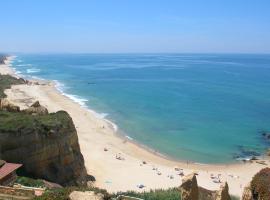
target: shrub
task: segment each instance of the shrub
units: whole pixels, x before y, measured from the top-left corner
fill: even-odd
[[[42,187],[44,186],[44,182],[42,180],[38,179],[34,179],[26,177],[20,177],[20,176],[17,178],[15,183],[17,183],[25,186],[32,187]]]
[[[122,196],[123,195],[140,198],[146,200],[181,200],[180,193],[178,189],[176,188],[170,188],[172,189],[162,190],[163,189],[155,190],[151,190],[148,192],[144,192],[140,193],[132,191],[121,193]],[[114,196],[120,195],[121,194],[120,193],[116,194]]]
[[[66,187],[64,188],[60,188],[56,189],[48,190],[41,196],[33,198],[35,199],[33,200],[68,200],[69,198],[70,193],[74,191],[93,191],[96,193],[102,193],[104,196],[104,200],[110,200],[111,198],[111,197],[107,192],[107,191],[102,189],[96,188],[78,187]]]

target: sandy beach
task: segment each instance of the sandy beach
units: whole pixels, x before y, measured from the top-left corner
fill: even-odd
[[[8,100],[22,108],[28,107],[37,100],[51,112],[55,112],[60,110],[64,110],[68,112],[73,120],[77,130],[81,151],[84,157],[87,171],[96,178],[95,186],[106,189],[110,192],[133,190],[142,191],[136,186],[140,184],[146,185],[145,190],[162,188],[177,187],[181,185],[181,177],[175,169],[175,166],[182,168],[185,175],[197,171],[198,184],[203,187],[211,190],[219,188],[220,183],[214,183],[210,177],[211,175],[218,176],[220,173],[220,180],[228,182],[231,195],[241,196],[244,187],[252,178],[255,173],[266,166],[255,162],[221,165],[210,165],[173,161],[151,152],[127,139],[118,135],[115,129],[110,122],[100,117],[94,112],[84,108],[59,92],[56,88],[53,82],[42,81],[40,84],[28,84],[12,86],[12,88],[5,91],[7,95]],[[12,58],[11,56],[5,65],[0,65],[0,73],[17,76],[14,70],[12,70],[10,61]],[[265,163],[270,164],[268,158]],[[146,164],[141,163],[145,161]]]

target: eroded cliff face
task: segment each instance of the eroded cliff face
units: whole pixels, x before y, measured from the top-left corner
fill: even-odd
[[[242,196],[242,200],[265,200],[265,199],[269,200],[270,198],[270,168],[268,167],[262,169],[257,173],[255,174],[251,181],[244,189],[243,195]]]
[[[22,112],[16,112],[0,111],[0,159],[2,159],[10,162],[23,163],[22,174],[37,178],[41,178],[64,185],[77,185],[86,184],[87,173],[84,164],[84,160],[79,147],[77,134],[71,117],[64,111],[43,115],[33,115]]]
[[[0,55],[0,64],[5,64],[5,62],[7,58],[8,57],[4,55]]]
[[[231,200],[231,198],[229,194],[229,188],[227,182],[221,184],[220,189],[216,191],[216,190],[211,191],[204,188],[198,186],[197,181],[196,175],[194,174],[190,174],[183,178],[182,183],[179,189],[180,191],[181,199],[184,200]]]

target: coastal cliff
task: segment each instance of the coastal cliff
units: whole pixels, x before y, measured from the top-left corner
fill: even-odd
[[[62,111],[45,115],[31,115],[20,112],[14,112],[0,111],[0,158],[10,162],[21,163],[23,164],[22,173],[24,175],[36,178],[41,178],[64,185],[77,185],[86,184],[87,173],[84,164],[84,160],[79,148],[77,133],[71,118],[66,112]]]
[[[0,54],[0,64],[5,64],[6,58],[7,60],[7,56],[3,55]]]
[[[6,100],[4,90],[15,84],[22,84],[26,82],[22,79],[18,79],[8,75],[0,75],[0,158],[9,162],[22,163],[23,167],[19,174],[36,178],[40,178],[66,186],[69,185],[85,185],[88,177],[84,163],[84,160],[80,150],[77,133],[74,125],[72,119],[67,112],[61,111],[49,114],[46,108],[40,105],[39,102],[35,102],[29,109],[22,110],[17,106],[12,104]]]
[[[268,167],[261,170],[256,174],[254,176],[252,180],[244,189],[242,200],[266,200],[270,199],[270,167],[269,169]]]
[[[194,174],[190,174],[183,178],[182,183],[179,189],[181,197],[181,200],[231,200],[231,198],[229,194],[229,188],[227,182],[223,183],[220,185],[220,189],[216,191],[216,190],[211,191],[204,188],[198,186],[197,181],[196,175]]]

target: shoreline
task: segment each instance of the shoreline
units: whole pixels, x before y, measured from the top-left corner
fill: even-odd
[[[130,140],[124,135],[113,130],[113,126],[108,119],[98,117],[98,113],[88,108],[85,108],[77,103],[57,89],[56,85],[49,81],[41,81],[40,85],[29,84],[14,86],[10,89],[6,90],[7,98],[13,103],[22,107],[30,106],[32,101],[39,100],[41,104],[48,108],[49,112],[55,112],[58,110],[65,110],[71,115],[78,133],[80,147],[85,160],[85,164],[89,174],[94,175],[98,181],[94,184],[98,187],[106,189],[111,192],[131,190],[143,191],[135,186],[142,183],[146,186],[146,190],[163,188],[176,187],[180,186],[181,182],[181,178],[173,168],[176,166],[183,168],[185,175],[198,170],[198,181],[199,185],[211,190],[218,189],[220,184],[215,183],[209,178],[211,173],[216,174],[222,174],[221,180],[228,182],[231,194],[240,196],[244,187],[251,179],[253,175],[261,169],[265,167],[257,163],[247,163],[245,164],[240,162],[224,164],[208,164],[179,161],[162,154],[134,140]],[[9,74],[16,77],[19,77],[15,70],[11,68],[10,63],[12,57],[9,58],[5,65],[0,67],[0,74]],[[162,174],[158,176],[155,170],[152,170],[153,166],[157,167]],[[114,157],[120,154],[125,160],[119,160]],[[174,174],[174,180],[167,177],[168,174]],[[239,178],[231,178],[230,174]],[[129,178],[129,183],[125,183],[127,178]],[[147,164],[141,162],[146,160]],[[108,147],[108,151],[103,150]],[[266,160],[267,164],[269,164],[269,160]],[[37,79],[33,82],[39,82]]]
[[[80,99],[76,100],[77,97],[81,98],[80,97],[76,95],[65,93],[61,87],[62,83],[57,80],[48,80],[37,77],[29,79],[30,78],[21,77],[20,74],[22,73],[17,73],[16,69],[11,67],[10,67],[12,71],[12,75],[17,77],[18,78],[22,78],[27,80],[31,82],[31,81],[42,84],[48,84],[52,86],[56,91],[70,100],[78,104],[83,108],[89,112],[90,112],[98,118],[103,120],[107,122],[112,128],[116,137],[118,137],[123,140],[126,140],[131,143],[135,145],[156,156],[158,156],[169,161],[178,163],[182,163],[182,164],[187,162],[190,164],[200,165],[211,166],[230,166],[242,164],[243,160],[247,161],[251,160],[252,156],[248,157],[242,157],[238,159],[234,159],[230,162],[211,163],[195,162],[197,161],[188,160],[184,160],[178,159],[166,154],[162,153],[161,152],[146,145],[128,135],[124,132],[118,129],[118,125],[113,122],[105,116],[102,116],[103,114],[108,115],[105,113],[99,113],[93,109],[86,106],[83,102],[89,100],[84,99]],[[10,62],[18,56],[8,56],[8,64],[12,65]],[[255,157],[259,160],[263,160],[263,157],[267,154],[263,154]],[[79,101],[81,100],[82,102]]]

